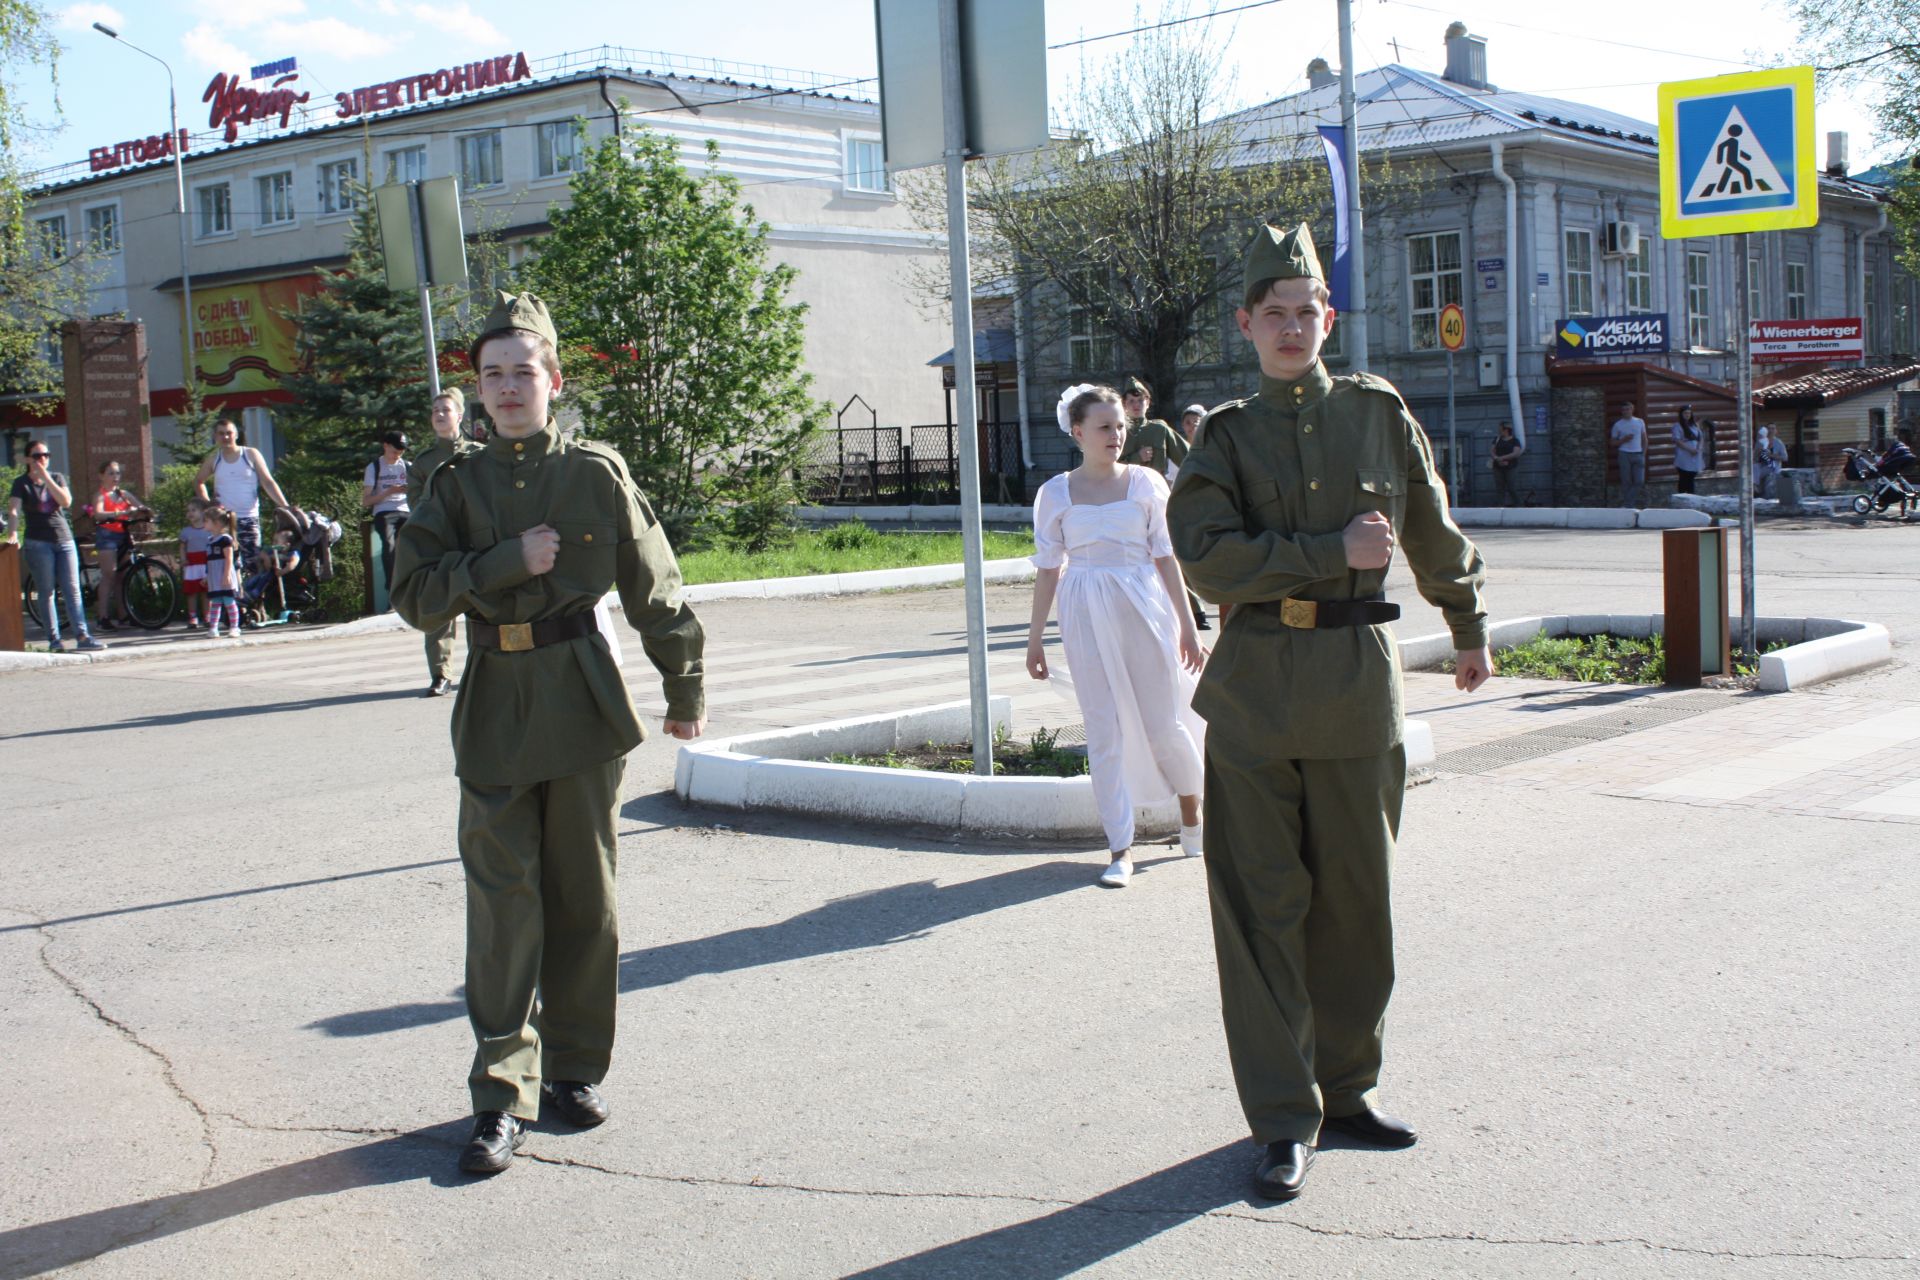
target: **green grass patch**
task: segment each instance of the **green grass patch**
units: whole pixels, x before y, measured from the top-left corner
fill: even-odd
[[[1663,638],[1639,639],[1608,634],[1551,637],[1543,630],[1524,645],[1497,650],[1494,664],[1499,675],[1598,683],[1660,684],[1666,679]],[[1756,677],[1759,666],[1736,651],[1733,655],[1734,679]],[[1783,640],[1763,645],[1763,653],[1787,647]],[[1449,658],[1441,669],[1451,673],[1455,663]]]
[[[1059,730],[1038,728],[1026,742],[1013,742],[1003,728],[995,734],[993,776],[1077,777],[1089,773],[1090,764],[1084,750],[1063,749],[1058,744]],[[971,743],[935,743],[928,741],[916,749],[892,751],[879,755],[833,753],[826,758],[829,763],[968,774],[973,772]]]
[[[769,578],[808,576],[961,562],[963,553],[960,533],[879,532],[855,521],[823,531],[799,533],[790,545],[754,553],[728,547],[684,553],[679,559],[684,580],[690,585]],[[1031,532],[1005,533],[988,531],[984,536],[984,556],[988,560],[1031,556],[1034,550]]]

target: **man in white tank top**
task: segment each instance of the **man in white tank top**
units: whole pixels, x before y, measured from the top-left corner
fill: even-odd
[[[236,515],[238,551],[245,572],[251,572],[260,546],[259,497],[262,488],[279,507],[291,505],[270,472],[267,462],[256,448],[240,445],[237,425],[230,419],[222,418],[214,428],[216,448],[205,460],[195,480],[195,493],[204,500],[209,497],[207,481],[213,480],[213,498]]]

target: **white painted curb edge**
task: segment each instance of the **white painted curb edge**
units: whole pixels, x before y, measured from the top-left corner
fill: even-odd
[[[850,819],[869,824],[913,825],[980,836],[1008,835],[1065,840],[1104,839],[1089,778],[1002,778],[830,763],[820,757],[838,753],[878,754],[927,741],[962,741],[971,731],[969,702],[955,702],[789,729],[779,729],[679,747],[676,762],[674,792],[685,803],[749,811],[773,811]],[[1136,810],[1136,826],[1139,837],[1153,841],[1178,834],[1178,807],[1170,800]],[[1406,722],[1408,767],[1429,765],[1435,757],[1431,728],[1423,721]],[[1012,699],[1001,695],[990,700],[994,724],[1010,724]]]

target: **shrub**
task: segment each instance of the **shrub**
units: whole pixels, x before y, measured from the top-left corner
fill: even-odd
[[[868,547],[880,541],[881,534],[860,520],[850,520],[827,529],[821,536],[822,544],[831,551],[846,551]]]

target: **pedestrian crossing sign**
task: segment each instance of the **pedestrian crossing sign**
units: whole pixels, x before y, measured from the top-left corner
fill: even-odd
[[[1662,235],[1670,239],[1812,226],[1818,221],[1818,172],[1815,162],[1814,69],[1801,66],[1661,84],[1658,89]]]

